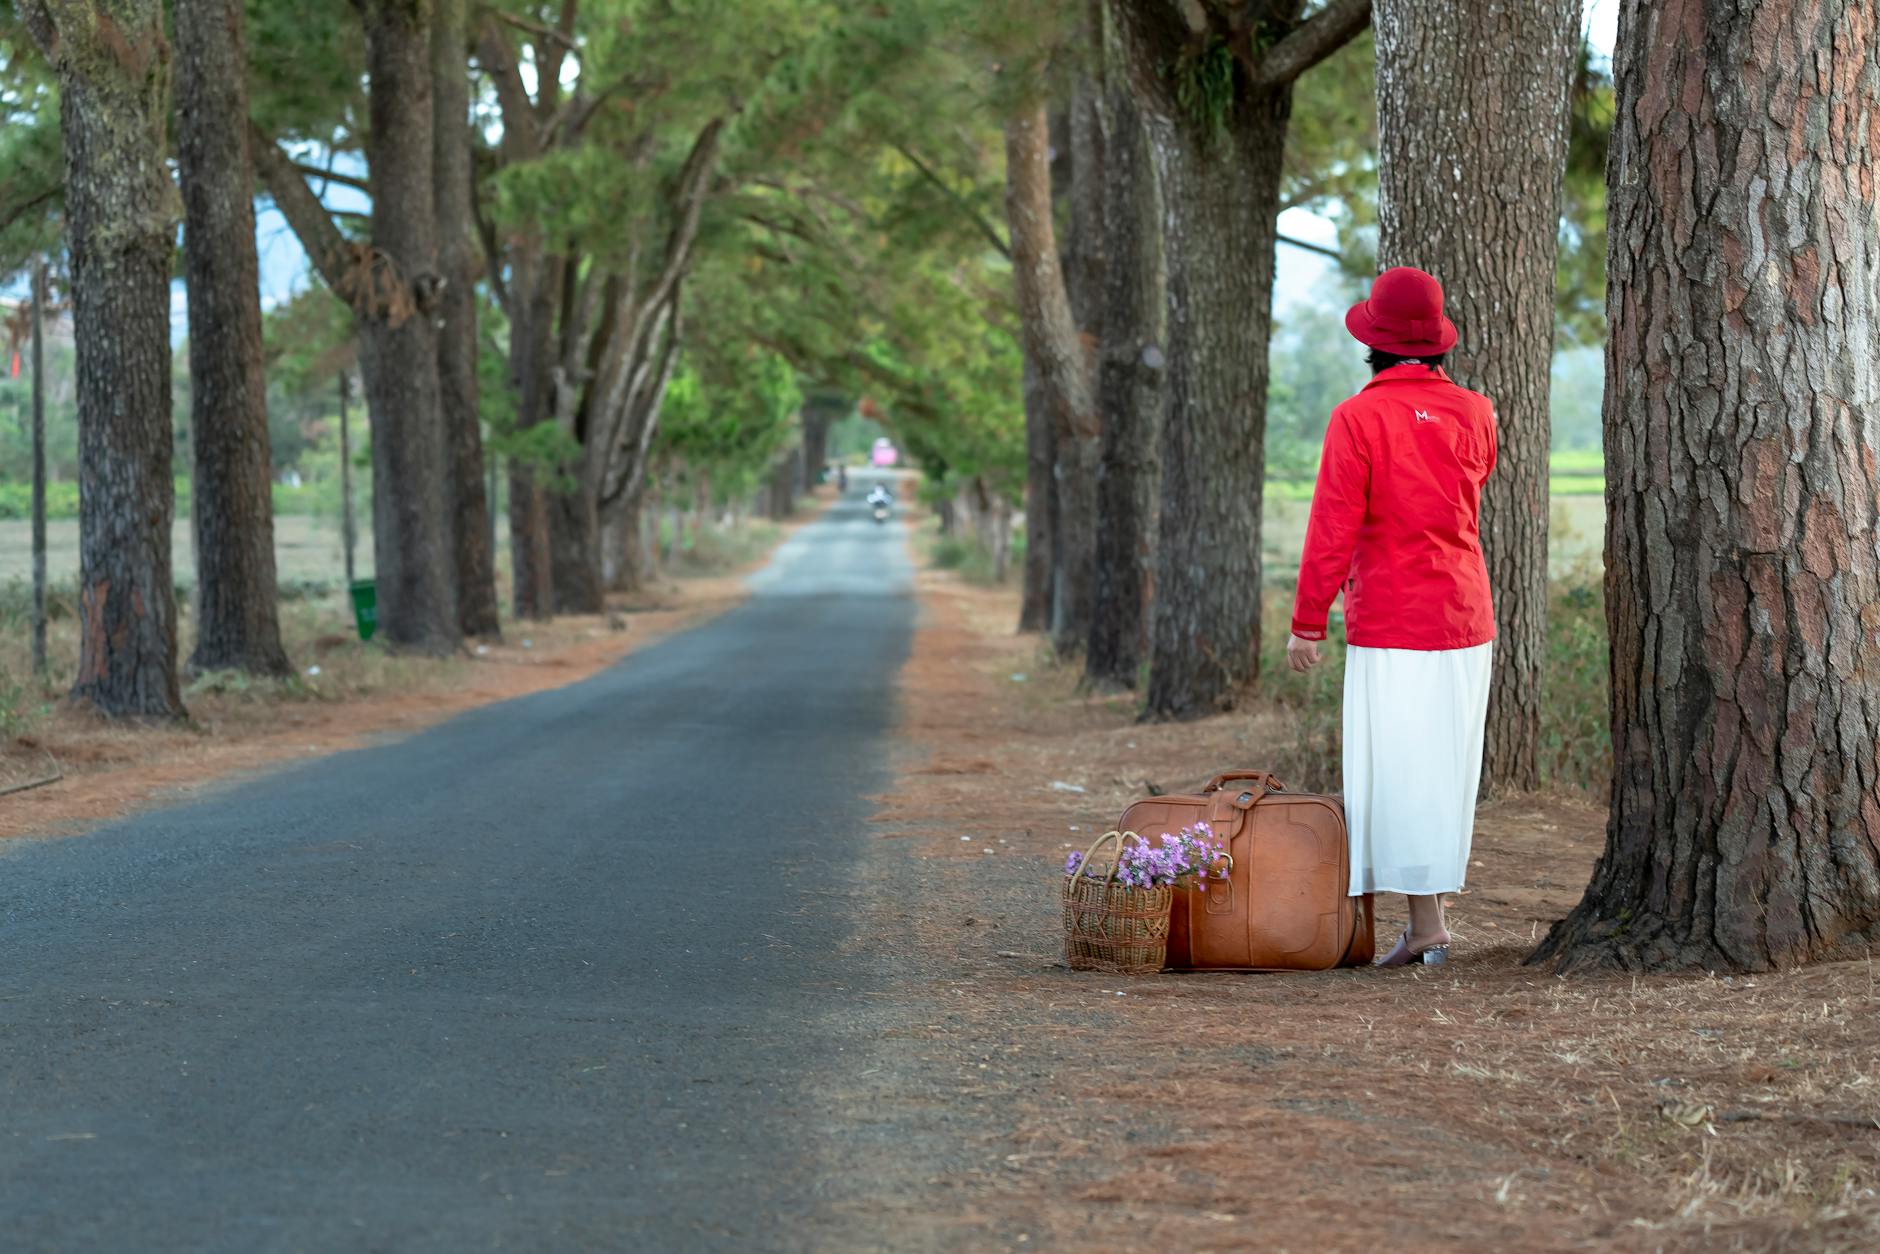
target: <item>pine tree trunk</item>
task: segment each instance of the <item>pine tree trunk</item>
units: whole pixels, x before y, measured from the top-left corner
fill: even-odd
[[[1219,137],[1180,114],[1152,118],[1150,131],[1163,198],[1184,211],[1168,216],[1164,237],[1168,292],[1167,406],[1160,438],[1161,481],[1148,713],[1159,719],[1192,719],[1230,708],[1242,687],[1257,675],[1261,597],[1261,518],[1271,302],[1279,186],[1290,91],[1242,97],[1226,134]]]
[[[1609,162],[1608,345],[1604,426],[1608,498],[1606,598],[1612,650],[1613,785],[1606,849],[1584,898],[1534,955],[1567,966],[1764,970],[1832,956],[1880,924],[1880,644],[1880,470],[1880,372],[1872,337],[1880,318],[1880,229],[1872,212],[1880,174],[1880,34],[1868,5],[1772,0],[1752,8],[1632,3],[1622,9],[1615,60],[1617,108]]]
[[[784,521],[794,512],[795,460],[786,456],[775,464],[770,475],[768,513],[772,521]],[[675,523],[675,545],[677,542],[677,527]]]
[[[1261,599],[1261,515],[1276,219],[1293,81],[1346,43],[1369,21],[1370,0],[1328,0],[1302,20],[1298,0],[1254,0],[1233,7],[1113,0],[1109,11],[1122,37],[1127,78],[1144,116],[1162,203],[1172,207],[1163,231],[1168,313],[1167,398],[1160,444],[1161,477],[1147,718],[1193,718],[1227,708],[1258,671]]]
[[[189,666],[197,672],[230,668],[266,675],[285,675],[290,669],[280,636],[271,494],[271,464],[263,363],[249,141],[243,13],[239,0],[178,0],[175,6],[177,159],[184,204],[193,474],[192,520],[197,574],[197,641]]]
[[[1027,442],[1026,455],[1025,548],[1019,632],[1043,631],[1050,626],[1052,615],[1056,504],[1055,479],[1055,442],[1042,384],[1030,352],[1024,358],[1023,389]]]
[[[1096,513],[1095,481],[1101,441],[1092,362],[1070,302],[1053,226],[1047,116],[1042,104],[1021,109],[1006,125],[1006,202],[1015,290],[1027,350],[1038,366],[1047,410],[1051,416],[1056,457],[1054,472],[1057,517],[1053,540],[1052,636],[1059,653],[1076,654],[1087,643],[1094,588]]]
[[[709,471],[700,471],[695,488],[695,510],[698,521],[695,525],[695,536],[699,534],[698,529],[712,519],[712,491]]]
[[[643,534],[644,505],[640,495],[636,494],[618,501],[603,519],[606,542],[605,586],[609,592],[630,593],[639,591],[645,583],[646,540]]]
[[[1489,395],[1496,407],[1500,455],[1482,498],[1482,539],[1494,592],[1497,634],[1482,779],[1488,789],[1536,789],[1546,627],[1549,502],[1549,396],[1558,223],[1568,124],[1568,87],[1577,48],[1578,0],[1377,0],[1375,11],[1378,69],[1380,265],[1412,265],[1435,274],[1445,285],[1447,310],[1461,332],[1449,369],[1459,383]],[[1521,125],[1478,125],[1483,118],[1520,118]]]
[[[849,411],[850,403],[848,397],[833,397],[825,395],[811,398],[805,402],[801,414],[805,454],[812,482],[828,465],[828,435],[831,425]]]
[[[433,178],[433,119],[429,9],[396,0],[368,0],[363,6],[370,85],[367,160],[373,191],[372,244],[409,287],[409,296],[374,301],[361,310],[361,361],[372,420],[374,551],[380,637],[399,650],[447,654],[462,641],[453,591],[455,563],[445,486],[447,469],[438,382],[438,339],[435,327],[438,239]]]
[[[601,567],[599,511],[597,495],[578,488],[572,491],[548,493],[550,528],[554,612],[568,614],[597,614],[604,610],[604,590]]]
[[[517,388],[517,431],[522,434],[552,417],[553,320],[558,306],[563,265],[559,257],[543,256],[539,250],[524,250],[513,295],[520,300],[520,312],[511,328],[510,371]],[[532,457],[511,456],[509,502],[514,612],[518,618],[545,620],[552,617],[554,603],[551,493]]]
[[[121,0],[108,6],[76,0],[42,0],[24,5],[21,13],[58,76],[64,157],[66,229],[71,258],[79,431],[80,519],[80,658],[72,697],[110,716],[183,717],[177,670],[177,616],[171,560],[173,508],[169,314],[170,267],[177,205],[164,162],[169,56],[157,0]]]
[[[1096,491],[1095,587],[1085,680],[1099,686],[1135,687],[1146,650],[1154,554],[1157,443],[1161,427],[1163,290],[1155,185],[1140,115],[1122,80],[1121,68],[1113,66],[1104,108],[1105,196],[1102,229],[1105,238],[1098,389],[1103,435]]]
[[[31,561],[32,583],[31,627],[31,663],[34,676],[43,681],[47,670],[46,634],[47,622],[47,544],[44,320],[48,296],[45,258],[41,256],[34,259],[32,277],[31,361],[32,365],[31,405]]]
[[[652,490],[646,494],[646,501],[641,529],[641,538],[645,547],[640,569],[644,586],[649,584],[660,575],[658,492]]]
[[[472,138],[469,119],[467,0],[438,0],[432,48],[435,134],[434,176],[439,237],[439,269],[443,282],[438,313],[440,399],[448,472],[448,493],[459,627],[465,636],[496,637],[500,630],[478,402],[475,286],[479,265],[472,218]]]
[[[994,503],[995,517],[993,537],[993,571],[995,583],[1003,584],[1009,576],[1011,523],[1012,509],[1010,499],[1002,492],[996,495]]]

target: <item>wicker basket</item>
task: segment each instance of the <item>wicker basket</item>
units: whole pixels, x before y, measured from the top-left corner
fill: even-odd
[[[1131,975],[1156,973],[1164,967],[1173,895],[1172,887],[1135,888],[1115,883],[1118,856],[1110,858],[1106,874],[1100,879],[1086,874],[1098,849],[1114,840],[1119,857],[1127,839],[1145,843],[1137,833],[1112,831],[1098,838],[1084,855],[1075,875],[1065,875],[1062,894],[1067,963],[1072,969]]]

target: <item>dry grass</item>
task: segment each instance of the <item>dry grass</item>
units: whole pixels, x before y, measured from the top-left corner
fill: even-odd
[[[1060,969],[1050,887],[1065,850],[1101,830],[1151,782],[1171,791],[1196,787],[1213,769],[1283,762],[1294,735],[1287,711],[1269,707],[1180,726],[1137,726],[1128,699],[1091,697],[1011,629],[1012,597],[923,574],[924,623],[905,677],[905,729],[916,750],[881,811],[885,834],[938,864],[953,901],[923,912],[920,943],[958,978],[915,1017],[956,1016],[942,1036],[1007,1117],[985,1148],[996,1167],[952,1180],[994,1230],[1023,1233],[1030,1247],[1098,1243],[1104,1248],[1391,1248],[1880,1249],[1880,996],[1871,959],[1752,977],[1561,977],[1521,963],[1547,924],[1573,906],[1603,843],[1603,814],[1576,797],[1505,798],[1481,813],[1469,888],[1451,910],[1460,956],[1446,968],[1275,976],[1090,977]],[[1001,883],[1021,906],[989,920],[971,905]],[[1402,925],[1398,900],[1380,902],[1380,936]],[[1307,754],[1288,784],[1315,787]]]

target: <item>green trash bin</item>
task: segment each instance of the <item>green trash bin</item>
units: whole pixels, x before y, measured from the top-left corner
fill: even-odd
[[[376,588],[374,580],[356,580],[349,586],[358,633],[362,641],[371,641],[376,629]]]

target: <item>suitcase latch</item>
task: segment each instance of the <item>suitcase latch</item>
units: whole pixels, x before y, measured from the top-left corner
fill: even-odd
[[[1232,854],[1224,852],[1221,856],[1226,868],[1216,877],[1216,869],[1211,867],[1202,873],[1201,881],[1203,890],[1206,915],[1225,915],[1234,913],[1234,888],[1232,875],[1234,864]]]

